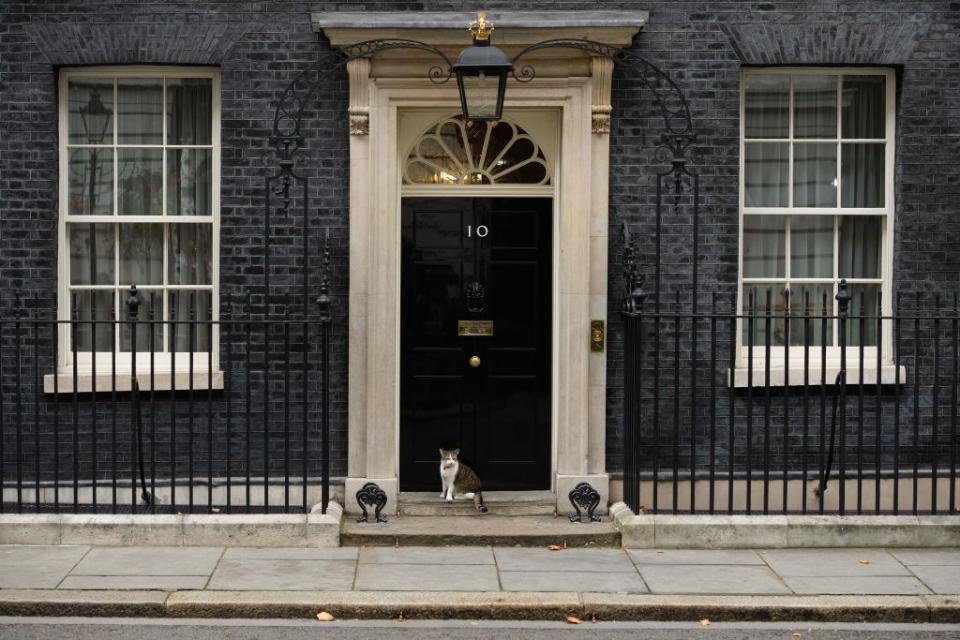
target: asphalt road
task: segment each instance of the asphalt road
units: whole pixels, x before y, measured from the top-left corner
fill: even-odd
[[[328,639],[347,640],[367,639],[388,640],[480,639],[485,640],[567,640],[580,639],[601,640],[707,640],[757,640],[761,639],[804,640],[960,640],[960,625],[764,623],[716,623],[706,626],[695,623],[585,623],[578,625],[549,622],[397,621],[340,621],[325,623],[295,620],[183,620],[60,618],[0,618],[0,640],[324,640]]]

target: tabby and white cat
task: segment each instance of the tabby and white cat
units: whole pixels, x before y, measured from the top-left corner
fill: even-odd
[[[468,466],[458,460],[460,449],[446,450],[440,449],[441,462],[440,467],[440,475],[442,483],[442,490],[441,497],[448,501],[452,501],[455,495],[462,495],[469,499],[473,499],[477,511],[485,514],[488,510],[483,503],[480,480],[474,471]]]

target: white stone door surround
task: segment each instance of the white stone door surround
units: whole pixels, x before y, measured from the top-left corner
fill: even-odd
[[[579,482],[588,481],[601,493],[601,509],[605,509],[610,484],[605,467],[606,352],[590,352],[591,320],[607,320],[609,132],[611,60],[570,49],[550,49],[526,61],[536,66],[537,76],[531,83],[508,81],[505,110],[519,114],[544,110],[554,113],[559,126],[553,162],[554,203],[552,481],[560,510],[568,509],[566,494]],[[349,512],[360,511],[352,497],[365,482],[376,482],[388,495],[387,511],[396,512],[398,495],[400,376],[400,237],[401,167],[408,151],[400,142],[413,140],[421,131],[401,131],[400,123],[408,109],[450,114],[460,111],[455,79],[439,86],[428,79],[427,70],[438,62],[422,52],[401,49],[349,62],[350,98],[350,257],[348,387],[348,472],[345,503]],[[325,33],[335,47],[380,37],[417,39],[439,47],[452,58],[470,42],[465,27],[471,16],[458,14],[340,14],[313,14],[315,27]],[[497,26],[493,42],[511,55],[527,44],[555,37],[585,37],[621,46],[628,45],[647,17],[643,12],[557,12],[537,22],[530,14],[489,14]],[[481,187],[462,187],[461,195],[493,195]]]

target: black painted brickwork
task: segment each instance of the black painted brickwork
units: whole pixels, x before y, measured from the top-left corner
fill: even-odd
[[[262,179],[274,169],[267,140],[277,99],[291,78],[327,49],[310,29],[310,10],[457,10],[469,16],[476,4],[457,1],[424,2],[136,1],[73,0],[20,2],[6,0],[0,8],[0,283],[4,290],[40,296],[42,307],[54,304],[56,275],[56,69],[62,65],[113,64],[201,64],[222,68],[221,290],[226,294],[258,294],[264,276]],[[603,2],[603,9],[648,9],[651,21],[637,39],[634,50],[670,72],[688,96],[701,140],[694,156],[701,179],[701,299],[716,291],[722,303],[731,301],[736,281],[739,68],[746,64],[863,64],[896,66],[898,77],[895,288],[899,292],[954,292],[960,285],[960,219],[957,215],[960,109],[960,4],[947,1],[890,1],[816,0],[803,2],[707,1]],[[608,467],[619,470],[622,429],[622,328],[618,318],[620,220],[636,223],[648,272],[652,274],[653,174],[662,168],[652,154],[659,126],[643,91],[624,69],[615,74],[611,162],[611,279],[608,410]],[[321,226],[333,230],[335,319],[332,408],[334,474],[344,474],[346,463],[347,122],[345,73],[329,77],[307,123],[308,146],[299,172],[310,177],[312,278],[316,281],[316,251]],[[271,256],[271,279],[277,294],[300,294],[303,255],[298,211],[287,219],[272,218],[275,242]],[[662,256],[664,296],[679,288],[688,298],[691,260],[691,218],[686,210],[665,216]],[[486,9],[588,9],[602,6],[595,2],[499,1],[486,2]],[[2,390],[9,403],[14,385],[9,334],[4,341]],[[9,463],[13,437],[5,430],[4,451]]]

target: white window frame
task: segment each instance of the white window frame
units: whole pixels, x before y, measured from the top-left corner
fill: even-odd
[[[194,387],[222,387],[222,375],[219,371],[219,288],[221,136],[220,71],[214,67],[144,66],[108,66],[65,68],[60,70],[58,82],[59,183],[57,316],[59,320],[57,378],[59,392],[72,392],[74,371],[70,329],[71,299],[70,248],[67,233],[68,223],[136,223],[171,224],[211,224],[211,285],[137,286],[140,291],[157,290],[210,291],[213,328],[211,335],[213,377],[209,375],[207,350],[193,353]],[[164,148],[163,169],[166,173],[166,148],[210,148],[212,152],[211,165],[211,216],[168,215],[166,209],[166,188],[163,194],[163,207],[160,215],[117,215],[117,200],[115,196],[113,215],[69,215],[68,82],[77,78],[114,78],[114,99],[112,120],[114,148],[133,147]],[[117,139],[116,78],[209,78],[211,82],[211,145],[168,145],[166,137],[166,117],[163,118],[163,141],[156,145],[120,145]],[[96,366],[96,390],[109,391],[112,386],[114,354],[116,358],[116,390],[129,390],[132,371],[132,352],[120,350],[118,333],[116,355],[109,351],[78,352],[76,360],[77,391],[91,390],[94,359]],[[172,354],[161,347],[153,352],[152,365],[155,389],[169,388],[174,381],[178,389],[185,389],[189,384],[190,351]],[[136,370],[142,389],[150,387],[151,359],[149,344],[138,344]],[[115,292],[119,319],[126,318],[123,288]],[[52,376],[45,376],[46,392],[54,391]],[[164,242],[164,277],[166,281],[167,242]],[[115,159],[113,165],[115,190],[118,167]],[[173,381],[172,367],[175,366],[177,380]],[[86,146],[70,144],[70,149]],[[154,316],[155,321],[168,319]]]
[[[881,293],[883,316],[892,315],[892,300],[895,196],[896,78],[894,70],[887,68],[845,67],[764,67],[740,69],[739,185],[737,314],[741,314],[745,303],[743,267],[744,247],[744,219],[751,215],[820,215],[839,216],[868,215],[882,217]],[[884,207],[858,208],[842,207],[842,144],[854,142],[880,142],[880,138],[862,139],[842,137],[842,82],[838,83],[837,119],[838,123],[836,138],[802,138],[803,142],[837,143],[837,207],[793,207],[794,134],[793,129],[793,78],[798,75],[881,75],[885,77],[885,104]],[[745,148],[746,142],[788,142],[788,207],[748,207],[745,203]],[[789,75],[789,129],[787,138],[745,138],[746,128],[745,98],[747,77],[754,75]],[[790,385],[803,384],[804,346],[771,345],[770,368],[771,385],[782,386],[788,369]],[[881,368],[877,371],[877,347],[864,346],[863,383],[875,382],[879,374],[882,383],[894,383],[895,366],[892,349],[891,321],[883,320],[881,346]],[[737,320],[737,356],[735,369],[731,373],[730,382],[737,387],[748,386],[748,347],[743,340],[744,320]],[[766,369],[765,344],[753,345],[753,386],[764,386]],[[859,382],[860,358],[859,345],[847,345],[847,382]],[[841,362],[840,346],[828,346],[825,364],[827,383],[832,384]],[[821,374],[821,346],[812,344],[809,355],[810,384],[819,383]],[[777,283],[789,278],[789,233],[787,233],[784,259],[787,263],[785,278],[765,279]],[[834,282],[834,296],[838,285],[832,278],[801,278],[802,282]],[[765,299],[755,302],[760,323],[765,312]],[[836,221],[834,227],[834,263],[838,260]],[[749,284],[763,284],[764,278],[748,278]],[[875,283],[875,279],[860,280],[847,278],[848,283],[868,282]],[[851,316],[860,313],[851,307]],[[867,310],[868,315],[874,315],[876,310]],[[901,382],[906,378],[901,367]],[[833,313],[838,312],[833,300]],[[793,316],[799,323],[801,316]]]

